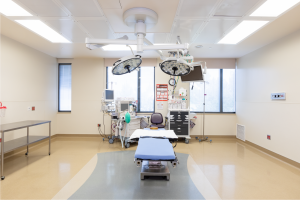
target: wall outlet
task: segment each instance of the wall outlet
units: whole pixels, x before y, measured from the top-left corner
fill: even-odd
[[[101,127],[101,124],[98,124],[98,127]]]
[[[271,93],[271,99],[274,100],[285,100],[286,99],[286,95],[283,91],[282,93]]]
[[[30,107],[32,106],[28,106],[27,109],[29,111],[31,111],[32,108]]]
[[[35,106],[32,106],[32,109],[30,110],[35,111]]]
[[[269,135],[267,135],[267,139],[270,140],[271,140],[271,136]]]

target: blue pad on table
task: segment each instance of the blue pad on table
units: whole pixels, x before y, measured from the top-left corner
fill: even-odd
[[[169,141],[168,139],[148,138],[140,138],[139,140],[137,149],[135,153],[135,158],[146,160],[174,160],[175,156],[172,145]]]

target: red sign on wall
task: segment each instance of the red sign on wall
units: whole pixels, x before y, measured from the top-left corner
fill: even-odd
[[[156,101],[168,101],[168,84],[156,84]]]

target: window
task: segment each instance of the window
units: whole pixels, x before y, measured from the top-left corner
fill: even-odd
[[[205,100],[205,112],[235,112],[235,69],[208,69],[205,78],[206,82],[198,82],[190,83],[190,110],[194,112],[203,112],[204,94],[204,86],[206,95]]]
[[[58,75],[58,111],[61,112],[71,112],[71,83],[72,78],[71,69],[71,64],[59,64]]]
[[[114,93],[115,100],[119,97],[132,97],[138,100],[138,112],[154,112],[154,105],[155,73],[155,67],[141,67],[139,71],[135,71],[122,75],[113,75],[111,71],[112,71],[112,67],[107,67],[107,71],[106,88],[109,89],[113,89],[115,94]]]

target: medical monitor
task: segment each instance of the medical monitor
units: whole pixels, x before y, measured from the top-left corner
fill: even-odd
[[[110,90],[106,89],[104,92],[104,101],[106,102],[110,102],[114,101],[114,90]]]
[[[181,77],[181,81],[184,82],[191,82],[204,81],[204,77],[202,71],[202,67],[200,66],[194,66],[194,70],[189,73],[188,75],[182,76]]]
[[[129,104],[127,103],[121,103],[121,111],[125,111],[125,110],[129,111]]]

